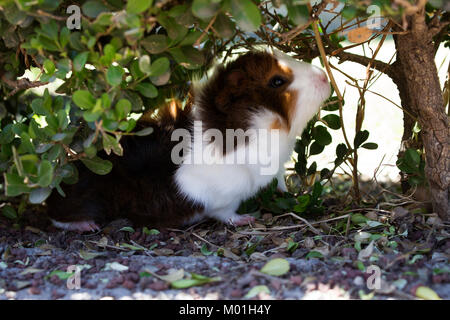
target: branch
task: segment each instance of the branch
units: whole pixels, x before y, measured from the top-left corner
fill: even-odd
[[[302,32],[311,25],[312,22],[315,21],[320,14],[325,8],[328,4],[330,0],[324,0],[321,2],[313,6],[308,20],[305,24],[301,25],[299,25],[293,29],[281,35],[281,39],[280,43],[283,44],[290,41]]]
[[[379,71],[389,75],[391,67],[391,65],[376,59],[372,60],[372,58],[367,57],[356,54],[345,52],[341,52],[336,55],[339,59],[339,63],[346,62],[344,61],[349,61],[361,64],[362,65],[367,66],[370,64],[375,69]]]
[[[8,79],[3,75],[1,78],[3,82],[13,89],[8,95],[8,97],[13,95],[19,91],[20,90],[25,90],[31,88],[37,87],[48,84],[48,82],[33,81],[33,82],[25,78],[14,81]]]

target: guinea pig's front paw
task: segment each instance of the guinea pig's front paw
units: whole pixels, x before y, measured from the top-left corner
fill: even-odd
[[[235,226],[241,226],[251,224],[255,222],[255,218],[253,216],[247,215],[238,215],[236,214],[228,220],[228,223]]]
[[[83,221],[71,222],[60,222],[53,220],[52,221],[53,225],[59,228],[72,231],[90,232],[94,232],[100,230],[100,227],[92,220]]]

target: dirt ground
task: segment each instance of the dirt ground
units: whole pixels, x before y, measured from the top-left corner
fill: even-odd
[[[323,203],[327,209],[323,216],[306,219],[291,213],[276,215],[262,211],[258,213],[256,225],[235,228],[209,220],[183,230],[173,229],[158,230],[145,228],[135,229],[125,220],[115,221],[96,233],[83,233],[61,231],[51,226],[43,210],[27,210],[18,222],[4,217],[0,217],[0,299],[404,299],[435,298],[450,299],[450,280],[448,259],[450,252],[449,226],[431,214],[420,213],[412,206],[391,204],[391,210],[370,207],[351,209],[347,208],[347,212],[337,212],[336,200],[330,199]],[[270,267],[263,267],[270,261]]]

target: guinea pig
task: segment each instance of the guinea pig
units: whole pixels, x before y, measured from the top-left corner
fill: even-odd
[[[49,215],[54,225],[67,230],[92,231],[99,229],[102,224],[118,218],[127,218],[135,224],[157,227],[187,225],[208,217],[233,225],[244,225],[255,221],[252,216],[236,214],[240,201],[247,200],[277,177],[279,190],[286,191],[284,165],[292,153],[297,137],[330,94],[330,86],[325,72],[319,68],[297,60],[281,52],[249,51],[228,64],[218,66],[212,76],[194,90],[193,98],[183,108],[177,103],[173,102],[161,108],[156,117],[146,117],[138,122],[138,129],[150,126],[155,130],[149,136],[124,136],[121,141],[124,156],[98,154],[114,163],[112,171],[106,175],[96,175],[78,161],[79,181],[74,185],[63,185],[66,198],[54,192],[47,201]]]

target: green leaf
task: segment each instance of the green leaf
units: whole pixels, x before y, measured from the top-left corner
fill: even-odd
[[[341,125],[339,116],[333,114],[329,114],[322,118],[322,120],[326,122],[327,126],[332,129],[337,130],[341,128]]]
[[[117,103],[115,107],[115,111],[116,113],[117,119],[124,119],[132,109],[131,103],[129,100],[125,99],[120,99]]]
[[[82,10],[84,14],[90,18],[96,18],[100,13],[105,12],[109,10],[101,1],[86,1],[82,6]]]
[[[24,182],[24,178],[19,176],[19,175],[12,173],[10,174],[6,173],[5,176],[5,192],[6,196],[10,197],[14,197],[19,195],[23,193],[26,193],[30,191],[30,189]]]
[[[421,159],[419,154],[417,150],[410,148],[405,151],[404,158],[407,164],[418,167],[420,163]]]
[[[148,51],[152,54],[158,54],[164,52],[168,47],[168,41],[167,36],[159,34],[154,34],[156,35],[151,35],[145,38],[141,41],[142,46]]]
[[[143,83],[139,83],[136,87],[137,90],[144,96],[148,98],[154,98],[158,96],[158,91],[156,87],[152,84],[147,82]]]
[[[275,258],[266,263],[261,270],[261,272],[269,275],[276,276],[280,276],[288,272],[290,268],[289,262],[285,259],[279,258]]]
[[[143,227],[143,233],[147,235],[157,235],[161,233],[156,229],[148,229],[147,227]]]
[[[16,211],[13,207],[9,205],[5,205],[2,209],[2,215],[9,219],[14,220],[18,218],[17,212]]]
[[[338,144],[336,148],[336,155],[339,160],[343,160],[348,151],[347,146],[343,143],[339,144]]]
[[[73,66],[75,70],[75,71],[79,72],[83,70],[88,58],[89,52],[81,52],[83,53],[79,53],[73,60]]]
[[[288,12],[288,17],[293,21],[295,25],[302,25],[306,23],[308,21],[309,17],[309,13],[308,9],[306,5],[305,5],[292,4],[287,6]]]
[[[220,4],[214,1],[208,0],[194,0],[192,4],[192,11],[193,15],[199,18],[204,20],[212,18],[219,9],[220,8]]]
[[[110,161],[102,159],[98,157],[95,157],[91,159],[82,158],[81,160],[85,166],[93,172],[100,175],[105,175],[109,173],[112,169],[112,164]]]
[[[51,272],[47,277],[51,277],[55,275],[60,279],[62,280],[66,280],[73,276],[75,274],[71,272],[67,272],[59,270],[55,270]]]
[[[235,32],[236,26],[235,28],[235,24],[228,16],[221,12],[217,16],[216,20],[213,25],[214,28],[221,38],[227,39],[232,37]]]
[[[265,285],[258,285],[256,286],[255,286],[251,289],[249,291],[244,297],[249,299],[254,297],[262,293],[270,294],[270,289]]]
[[[373,150],[378,148],[378,144],[374,143],[372,143],[368,142],[370,143],[366,143],[360,146],[363,148],[364,148],[368,149]]]
[[[111,150],[116,154],[120,156],[124,155],[123,154],[123,149],[118,139],[108,134],[104,133],[103,136],[103,147],[105,151],[108,155],[111,153]]]
[[[293,209],[295,212],[300,213],[304,212],[310,203],[311,201],[311,196],[308,194],[304,194],[306,195],[302,195],[297,198],[298,203]]]
[[[365,223],[369,220],[368,218],[361,214],[357,213],[356,214],[352,214],[351,219],[352,222],[356,224]]]
[[[323,187],[319,181],[316,181],[314,185],[311,197],[311,199],[313,203],[317,201],[317,199],[321,196],[323,189]]]
[[[189,287],[202,285],[208,283],[214,282],[221,281],[221,277],[213,277],[211,278],[192,273],[191,274],[192,278],[190,279],[183,279],[174,281],[170,283],[172,287],[176,289],[180,289],[189,288]]]
[[[107,82],[112,86],[116,86],[120,84],[122,82],[122,78],[124,74],[124,71],[122,67],[118,66],[112,66],[108,68],[106,75]]]
[[[42,160],[39,166],[38,171],[38,182],[39,186],[44,187],[46,187],[50,185],[52,181],[53,177],[53,167],[49,160]]]
[[[50,75],[53,75],[54,71],[55,73],[56,68],[54,64],[51,60],[47,59],[48,60],[45,60],[43,65],[44,67],[45,72]]]
[[[330,98],[329,98],[322,109],[326,111],[335,111],[339,109],[339,101],[338,97],[334,96]],[[344,100],[342,104],[344,105]]]
[[[139,68],[144,74],[148,74],[151,72],[150,67],[150,58],[148,55],[144,55],[139,58]]]
[[[89,91],[85,90],[78,90],[73,94],[72,99],[75,104],[80,108],[84,110],[88,109],[92,109],[95,105],[96,104],[96,100]]]
[[[316,258],[323,258],[323,254],[317,251],[310,251],[306,256],[305,258],[307,259]]]
[[[135,135],[140,136],[145,136],[150,134],[153,133],[154,129],[152,127],[148,127],[148,128],[143,129],[136,132],[135,131]]]
[[[290,241],[289,240],[286,250],[291,253],[292,253],[298,248],[299,244],[298,242]]]
[[[316,141],[311,145],[309,152],[310,155],[314,155],[319,154],[324,150],[324,146],[320,144]]]
[[[30,193],[29,198],[30,203],[35,204],[39,204],[46,200],[50,195],[52,191],[52,189],[48,187],[44,187],[46,188],[41,188],[35,189]]]
[[[405,151],[403,156],[399,159],[397,161],[397,167],[402,171],[409,174],[418,173],[420,172],[420,167],[421,159],[420,155],[417,150],[410,148]]]
[[[232,14],[236,21],[238,25],[243,31],[250,32],[257,30],[261,24],[262,20],[258,7],[250,0],[231,0],[231,10]]]
[[[59,40],[60,43],[63,48],[66,46],[69,41],[70,37],[70,31],[67,27],[63,27],[61,30]]]
[[[155,76],[153,77],[159,76],[163,74],[168,70],[170,66],[170,62],[168,58],[164,57],[158,59],[151,64],[150,71],[150,76]]]
[[[433,7],[439,9],[437,8],[442,8],[443,4],[443,0],[428,0],[428,3],[432,5]]]
[[[13,132],[13,128],[12,124],[8,124],[1,130],[0,131],[0,144],[7,144],[13,141],[14,139],[15,133]],[[38,99],[33,100],[34,101]]]
[[[351,5],[347,5],[341,12],[342,17],[344,17],[344,19],[349,20],[353,19],[356,15],[357,14],[357,10],[356,7],[350,4]]]
[[[368,139],[369,135],[369,133],[367,130],[363,130],[356,133],[354,140],[354,145],[355,149],[357,148]]]
[[[326,179],[328,179],[331,172],[328,168],[325,168],[321,170],[320,173],[320,178],[321,180]]]
[[[313,138],[315,139],[317,143],[323,146],[325,146],[331,143],[332,142],[332,138],[330,134],[328,132],[325,126],[317,126],[313,128],[312,133]]]
[[[135,231],[132,227],[126,226],[127,227],[123,227],[118,231],[124,231],[132,233],[135,233]]]
[[[213,254],[213,252],[208,250],[208,248],[206,244],[204,244],[201,248],[201,252],[203,255],[208,256],[212,254]]]
[[[126,10],[129,13],[138,14],[143,12],[149,8],[152,5],[153,1],[154,0],[128,0]]]
[[[191,46],[184,46],[180,48],[172,48],[168,50],[174,58],[176,62],[185,68],[191,70],[197,69],[204,64],[205,59],[202,53]]]

